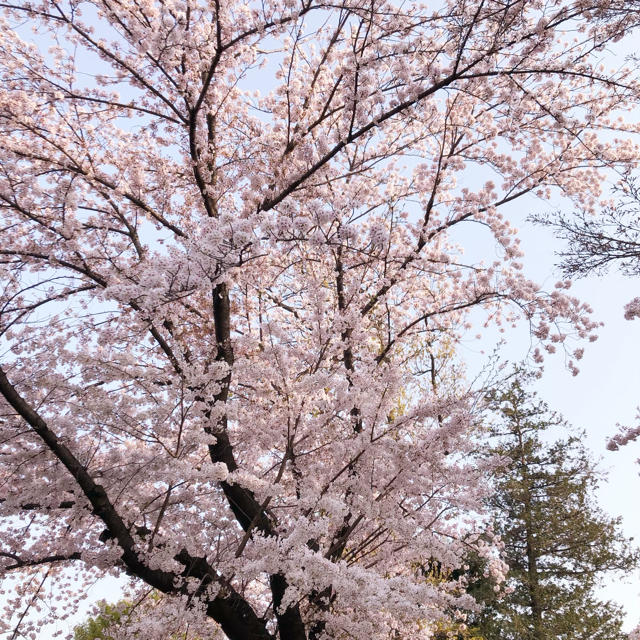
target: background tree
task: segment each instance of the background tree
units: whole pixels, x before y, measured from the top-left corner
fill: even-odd
[[[640,555],[620,531],[620,520],[610,518],[596,505],[595,494],[601,475],[582,444],[580,435],[558,438],[558,429],[566,430],[566,424],[525,388],[526,378],[520,374],[504,389],[489,394],[489,406],[495,416],[490,433],[499,440],[492,452],[506,460],[495,475],[495,490],[488,503],[495,518],[496,530],[504,542],[504,558],[510,566],[506,587],[513,590],[502,599],[491,600],[477,621],[482,634],[488,640],[621,640],[627,637],[620,629],[623,621],[621,609],[609,602],[598,601],[593,591],[609,571],[629,572],[638,566]]]
[[[19,0],[1,4],[7,14],[0,26],[0,336],[1,571],[23,581],[4,618],[40,605],[50,579],[65,582],[70,567],[93,577],[110,571],[129,575],[141,591],[153,586],[186,614],[213,619],[231,640],[424,637],[448,609],[470,603],[451,580],[431,581],[415,568],[431,557],[448,572],[459,566],[469,545],[486,554],[479,517],[485,469],[473,460],[473,399],[436,391],[426,382],[424,346],[444,337],[455,347],[473,309],[486,311],[486,322],[515,321],[521,313],[548,350],[593,335],[587,307],[567,294],[565,282],[547,294],[522,274],[518,244],[503,210],[529,193],[546,199],[554,188],[586,208],[598,206],[600,169],[633,164],[639,152],[622,134],[610,140],[611,116],[638,102],[638,85],[634,69],[601,70],[597,51],[636,27],[639,0],[404,2],[345,0],[333,5],[314,0],[143,0],[135,1]],[[450,234],[466,223],[491,242],[490,263],[466,262]],[[9,633],[32,633],[28,615]],[[150,619],[146,637],[155,638],[159,622]]]
[[[99,607],[99,611],[96,615],[89,618],[83,623],[75,627],[73,636],[74,640],[115,640],[114,628],[125,625],[130,603],[122,601],[114,605],[106,603],[100,603]]]
[[[552,227],[565,244],[559,255],[561,259],[560,266],[567,277],[583,277],[593,274],[604,274],[612,265],[618,267],[627,276],[640,276],[640,225],[638,219],[640,204],[640,193],[637,179],[630,175],[626,175],[614,187],[612,196],[617,200],[616,205],[603,207],[596,215],[582,211],[576,211],[570,215],[560,214],[552,217],[546,216],[533,216],[532,220]]]

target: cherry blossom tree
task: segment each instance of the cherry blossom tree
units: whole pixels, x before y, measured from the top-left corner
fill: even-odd
[[[620,115],[639,95],[633,69],[601,69],[597,52],[635,27],[640,9],[638,0],[451,0],[430,4],[376,0],[267,0],[245,3],[234,0],[19,0],[1,3],[6,13],[0,26],[1,369],[0,450],[1,570],[7,578],[24,581],[10,600],[10,634],[34,633],[28,607],[38,608],[51,581],[57,579],[65,610],[82,586],[77,575],[127,574],[140,593],[159,591],[165,615],[204,628],[208,618],[231,640],[428,638],[443,612],[471,606],[462,580],[446,579],[471,547],[499,577],[503,571],[478,517],[484,469],[473,459],[473,396],[447,393],[433,383],[432,344],[455,345],[481,309],[487,323],[526,319],[542,352],[561,346],[570,359],[581,355],[568,340],[594,337],[588,308],[569,295],[564,281],[548,294],[522,274],[518,241],[503,211],[529,194],[547,199],[555,189],[587,210],[598,205],[602,171],[633,164],[638,152]],[[464,259],[457,245],[465,239],[497,243],[486,264]],[[444,577],[436,582],[420,570],[427,562],[438,563]],[[157,619],[143,635],[163,637]]]

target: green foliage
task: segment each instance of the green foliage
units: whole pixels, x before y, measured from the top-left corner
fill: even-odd
[[[122,599],[115,604],[100,603],[100,611],[97,616],[89,619],[74,629],[74,640],[121,640],[124,630],[130,631],[128,637],[133,637],[148,640],[141,632],[132,629],[131,624],[152,617],[155,621],[162,620],[162,632],[161,637],[167,640],[202,640],[201,636],[195,633],[187,627],[182,629],[174,620],[162,618],[162,605],[165,601],[163,594],[153,590],[137,603]],[[217,625],[212,624],[211,633],[205,637],[209,640],[215,640],[222,637]]]
[[[116,636],[111,634],[115,633],[122,620],[123,616],[127,615],[131,607],[129,603],[124,600],[114,605],[104,603],[100,605],[101,611],[97,616],[74,628],[74,640],[116,640]]]
[[[502,457],[503,463],[495,475],[495,491],[488,502],[495,519],[495,528],[505,544],[504,553],[510,568],[508,584],[513,591],[502,600],[488,601],[476,622],[486,640],[621,640],[627,636],[621,632],[622,610],[612,603],[598,601],[593,591],[607,571],[629,572],[638,565],[639,555],[620,531],[620,519],[610,518],[595,504],[594,493],[602,477],[581,442],[580,433],[551,441],[549,432],[567,428],[566,423],[523,387],[527,377],[520,372],[506,389],[492,391],[487,399],[493,414],[491,436],[497,440],[490,453]]]

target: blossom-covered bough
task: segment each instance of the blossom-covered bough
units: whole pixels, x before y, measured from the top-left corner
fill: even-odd
[[[619,115],[637,99],[638,86],[631,69],[600,69],[598,52],[634,27],[640,10],[637,0],[392,2],[377,0],[239,2],[235,0],[30,1],[2,2],[6,14],[0,27],[0,167],[1,255],[0,566],[5,577],[25,580],[18,612],[42,596],[42,578],[68,580],[69,566],[89,576],[114,571],[129,574],[141,590],[161,591],[167,616],[182,616],[201,637],[212,637],[211,620],[230,640],[428,637],[439,616],[469,606],[462,583],[445,578],[471,546],[491,556],[478,516],[484,470],[472,458],[472,400],[433,385],[432,345],[456,346],[472,309],[484,309],[490,322],[525,316],[542,348],[552,351],[573,336],[591,338],[595,327],[586,307],[567,294],[565,282],[546,294],[522,274],[517,239],[502,210],[529,193],[546,199],[554,188],[586,208],[598,206],[602,169],[626,169],[638,154]],[[501,249],[487,265],[464,260],[449,234],[464,225],[470,241],[491,236]],[[30,614],[11,619],[8,631],[16,637],[37,623]],[[167,628],[150,619],[135,631],[159,639]],[[443,570],[436,581],[423,567],[436,561]]]

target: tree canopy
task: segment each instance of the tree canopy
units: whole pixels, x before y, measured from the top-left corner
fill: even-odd
[[[636,70],[601,68],[598,51],[636,28],[639,0],[389,2],[385,0],[266,0],[259,2],[207,0],[20,0],[5,4],[0,31],[0,486],[0,571],[23,582],[4,617],[23,633],[37,633],[25,608],[39,606],[50,580],[65,582],[69,566],[91,578],[111,571],[128,575],[141,591],[153,587],[194,621],[213,620],[230,640],[427,638],[446,612],[470,605],[459,580],[430,580],[419,568],[432,559],[450,576],[470,547],[487,559],[495,556],[481,518],[485,468],[474,457],[474,397],[435,390],[427,345],[444,341],[454,347],[479,310],[488,324],[525,320],[532,327],[536,360],[561,346],[574,370],[583,350],[572,339],[592,339],[596,326],[586,305],[569,295],[566,280],[547,293],[523,274],[518,239],[504,211],[529,194],[547,200],[554,190],[587,209],[598,207],[604,169],[627,169],[639,155],[618,115],[638,101]],[[455,237],[462,227],[492,243],[486,264],[465,257]],[[501,563],[488,562],[500,581]]]

